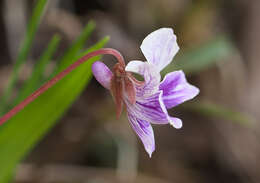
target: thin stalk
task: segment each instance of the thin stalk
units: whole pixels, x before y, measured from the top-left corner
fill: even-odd
[[[119,63],[121,63],[124,67],[125,65],[124,59],[123,57],[117,50],[110,48],[104,48],[89,53],[85,55],[72,64],[64,70],[51,79],[43,85],[37,90],[24,100],[0,118],[0,125],[4,124],[4,123],[30,103],[47,90],[72,71],[92,57],[94,57],[100,55],[111,55],[115,56]]]

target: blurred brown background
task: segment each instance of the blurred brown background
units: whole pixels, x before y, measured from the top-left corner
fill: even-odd
[[[180,117],[184,123],[184,127],[180,130],[176,130],[168,125],[154,126],[156,145],[156,150],[151,159],[147,155],[140,141],[135,135],[124,114],[118,122],[115,117],[114,106],[110,94],[93,79],[83,94],[66,114],[17,169],[16,182],[30,182],[67,183],[78,182],[101,183],[119,182],[206,183],[232,182],[239,183],[260,182],[259,164],[260,152],[260,127],[258,120],[248,127],[222,119],[206,117],[179,107],[170,111],[173,115]],[[62,43],[56,57],[65,51],[67,47],[80,33],[84,25],[91,19],[96,22],[97,28],[88,45],[106,35],[111,37],[108,47],[118,49],[125,56],[126,60],[138,59],[145,60],[139,48],[144,37],[151,32],[161,27],[172,27],[177,35],[179,44],[181,48],[180,52],[186,49],[193,49],[221,34],[227,35],[232,41],[238,51],[233,53],[222,62],[197,74],[189,75],[188,80],[202,90],[198,99],[207,99],[234,109],[248,113],[256,119],[260,119],[259,109],[260,97],[260,76],[259,72],[260,62],[260,0],[127,0],[50,0],[37,35],[30,61],[26,66],[21,76],[21,82],[29,73],[34,60],[41,52],[49,37],[55,33],[62,34]],[[6,83],[12,67],[12,61],[17,55],[19,44],[23,37],[27,21],[30,16],[34,1],[30,0],[0,0],[0,39],[0,71],[1,91]],[[104,57],[108,64],[115,62]]]

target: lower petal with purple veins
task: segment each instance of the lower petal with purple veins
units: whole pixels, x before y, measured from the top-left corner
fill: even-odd
[[[127,111],[134,116],[138,117],[137,118],[145,120],[151,123],[158,124],[168,124],[169,122],[167,115],[168,115],[166,108],[164,110],[161,105],[159,99],[161,92],[156,92],[156,93],[148,97],[139,97],[136,99],[136,103],[133,105],[132,105],[127,101],[125,101],[125,102],[127,106]],[[166,113],[165,111],[166,109]]]
[[[128,118],[132,127],[138,136],[141,140],[145,148],[145,149],[151,158],[151,156],[152,154],[155,149],[155,144],[154,135],[152,127],[149,122],[148,122],[144,120],[139,119],[129,113],[128,114]]]
[[[148,123],[159,124],[170,124],[176,128],[178,129],[182,127],[182,123],[180,119],[173,117],[169,116],[168,112],[164,104],[162,99],[163,93],[164,92],[160,91],[149,97],[141,98],[137,98],[136,104],[132,105],[128,102],[126,100],[127,109],[128,113],[129,113],[139,119],[140,119],[150,122]]]

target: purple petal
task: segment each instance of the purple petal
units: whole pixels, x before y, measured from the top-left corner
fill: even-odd
[[[131,105],[128,101],[125,101],[127,108],[128,113],[137,118],[140,119],[147,121],[154,124],[166,124],[170,123],[173,126],[178,129],[182,127],[182,123],[180,119],[169,116],[166,108],[163,102],[162,97],[163,93],[164,92],[160,91],[148,97],[138,97],[135,104]]]
[[[139,119],[132,115],[128,113],[128,118],[132,127],[141,140],[145,148],[145,149],[149,155],[150,158],[152,154],[155,149],[154,133],[153,132],[152,126],[147,121]]]
[[[174,34],[172,29],[170,28],[161,28],[149,34],[143,41],[141,47],[141,49],[148,62],[151,63],[157,67],[159,71],[160,71],[170,63],[178,51],[179,47],[176,40],[176,36]]]
[[[159,89],[163,91],[163,97],[162,95],[163,101],[164,105],[165,103],[166,108],[171,108],[175,106],[193,98],[199,93],[199,89],[194,86],[189,84],[186,79],[184,74],[183,71],[176,71],[167,74],[164,79],[161,83]]]
[[[94,76],[99,83],[104,87],[108,89],[110,89],[110,82],[113,75],[113,74],[107,66],[103,63],[99,61],[97,61],[93,63],[92,67],[92,71]]]
[[[128,63],[125,69],[125,70],[129,72],[133,72],[142,75],[144,78],[145,82],[143,86],[139,87],[136,88],[137,92],[137,96],[143,96],[141,97],[149,96],[153,94],[158,91],[161,78],[160,74],[156,67],[155,67],[147,62],[137,61],[132,61]]]

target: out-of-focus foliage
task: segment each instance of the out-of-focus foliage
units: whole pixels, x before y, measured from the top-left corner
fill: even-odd
[[[93,31],[95,27],[95,23],[91,21],[87,24],[87,25],[82,32],[82,33],[69,49],[67,51],[62,58],[59,64],[59,65],[54,73],[55,74],[59,73],[60,72],[70,65],[72,63],[71,61],[77,57],[79,53],[80,49],[81,51],[87,39]]]
[[[17,164],[30,150],[47,132],[64,113],[83,90],[91,78],[91,64],[98,59],[100,59],[100,55],[89,60],[73,71],[62,80],[39,97],[6,123],[0,127],[0,183],[8,182],[12,175],[14,169]],[[45,0],[39,0],[35,8],[31,20],[29,24],[27,33],[25,37],[25,42],[22,47],[14,68],[9,85],[7,87],[8,95],[4,95],[4,98],[8,99],[15,85],[17,79],[17,75],[20,69],[25,62],[28,54],[32,45],[32,42],[45,6],[47,1]],[[47,65],[50,61],[57,48],[60,39],[58,35],[55,35],[50,42],[35,66],[31,76],[26,82],[15,101],[16,103],[22,100],[38,87],[43,78],[43,74]],[[89,22],[79,37],[64,55],[55,70],[59,72],[72,63],[81,55],[101,48],[108,42],[109,38],[106,37],[85,51],[81,51],[83,48],[87,39],[95,27],[94,22]],[[6,109],[7,104],[2,103],[2,108]]]
[[[199,101],[195,102],[190,102],[182,106],[186,109],[188,109],[203,115],[207,117],[213,117],[231,121],[238,123],[245,126],[249,127],[255,123],[255,121],[252,117],[247,114],[242,113],[223,106],[221,105],[215,104],[211,102],[207,101],[208,102],[203,101]]]
[[[76,69],[39,97],[11,119],[4,125],[0,129],[0,163],[1,161],[0,170],[0,182],[4,182],[8,177],[15,166],[24,156],[41,138],[55,123],[59,119],[61,118],[64,113],[81,92],[89,81],[91,77],[91,64],[101,57],[96,57],[89,60],[80,67]],[[95,50],[101,48],[108,41],[108,37],[103,39],[89,50]]]
[[[14,103],[14,105],[21,101],[39,87],[43,82],[42,83],[43,78],[43,74],[46,68],[46,67],[50,62],[53,55],[56,50],[60,40],[60,38],[58,35],[54,35],[52,39],[48,45],[46,49],[39,60],[35,66],[31,75],[29,79],[27,79],[22,90],[19,92],[19,96],[16,99]]]
[[[216,62],[222,61],[225,58],[233,54],[234,50],[235,50],[229,39],[225,36],[220,36],[194,49],[181,52],[181,56],[179,56],[174,60],[173,64],[172,64],[165,69],[164,73],[168,73],[172,70],[183,70],[185,73],[190,74],[197,73],[210,67],[215,66]]]
[[[227,57],[231,55],[236,51],[234,47],[226,36],[219,36],[195,49],[183,51],[180,56],[179,56],[168,66],[163,70],[162,74],[164,75],[169,72],[173,70],[182,70],[186,73],[191,74],[195,74],[199,72],[214,66],[219,62],[224,60]],[[212,103],[206,102],[208,103],[197,101],[196,103],[188,102],[188,104],[184,104],[184,106],[194,111],[207,116],[214,117],[219,117],[235,122],[237,122],[244,125],[248,125],[254,121],[247,115],[234,110],[228,109],[226,107]]]
[[[13,70],[10,77],[9,82],[6,88],[2,97],[1,96],[0,109],[0,114],[3,114],[7,109],[7,103],[11,96],[13,92],[13,90],[17,81],[18,75],[19,72],[26,61],[34,40],[36,32],[39,26],[41,18],[43,15],[44,9],[46,6],[47,0],[39,0],[36,5],[34,9],[30,20],[28,24],[26,34],[24,40],[21,45],[17,58],[13,67]]]

